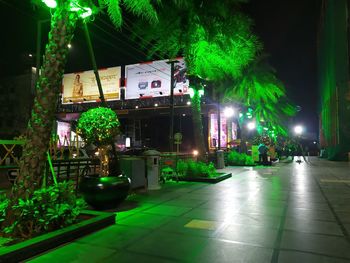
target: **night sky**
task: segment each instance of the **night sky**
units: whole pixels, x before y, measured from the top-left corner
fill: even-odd
[[[254,20],[254,31],[263,42],[265,52],[270,54],[269,62],[277,70],[277,77],[283,81],[286,86],[288,97],[297,105],[301,106],[301,110],[294,119],[295,123],[303,124],[309,132],[317,132],[318,128],[317,109],[318,102],[317,83],[317,48],[316,43],[320,4],[321,0],[287,0],[283,1],[271,0],[253,0],[243,8]],[[35,55],[36,41],[36,20],[49,18],[47,10],[40,8],[33,8],[29,0],[0,0],[0,13],[2,38],[0,60],[0,77],[18,74],[35,65],[35,56],[29,58],[28,53]],[[96,54],[98,67],[104,67],[115,66],[135,63],[147,60],[145,52],[138,49],[136,41],[131,41],[128,27],[131,23],[129,17],[121,32],[114,30],[105,15],[101,16],[89,25]],[[89,59],[83,33],[80,26],[72,43],[73,47],[71,50],[66,71],[69,72],[92,69]],[[46,40],[47,33],[49,29],[48,24],[43,23],[43,45]]]

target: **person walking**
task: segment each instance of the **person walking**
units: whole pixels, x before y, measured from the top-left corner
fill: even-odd
[[[267,155],[268,149],[266,145],[264,143],[260,143],[259,147],[258,145],[259,159],[259,163],[265,165],[269,164],[268,163],[267,158],[268,160]]]

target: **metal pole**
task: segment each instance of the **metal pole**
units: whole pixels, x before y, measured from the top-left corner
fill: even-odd
[[[174,144],[173,140],[173,136],[174,118],[174,87],[175,83],[174,78],[174,64],[179,62],[176,60],[173,60],[166,62],[171,65],[171,73],[170,92],[170,122],[169,141],[169,146],[170,152],[173,152],[173,144]]]
[[[98,87],[99,92],[100,96],[101,104],[103,106],[107,106],[105,99],[99,75],[95,58],[95,54],[94,53],[90,36],[87,24],[85,21],[83,24],[89,51],[90,58],[92,63],[93,69]]]

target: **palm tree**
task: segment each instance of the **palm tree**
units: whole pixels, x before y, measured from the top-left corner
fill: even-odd
[[[296,111],[294,106],[287,101],[284,85],[281,81],[277,79],[275,70],[270,66],[266,60],[267,56],[263,54],[259,56],[247,67],[245,69],[241,77],[232,82],[232,87],[225,90],[225,99],[241,102],[246,108],[252,108],[256,123],[258,124],[265,122],[265,127],[274,132],[275,134],[286,135],[287,133],[284,122],[285,119],[294,115]],[[241,133],[242,141],[245,141],[246,137],[245,130],[241,122]]]
[[[48,43],[46,47],[41,74],[36,85],[36,95],[32,112],[26,131],[26,142],[23,149],[23,154],[20,161],[19,169],[20,171],[12,191],[12,195],[13,199],[30,196],[33,191],[41,187],[46,159],[46,153],[48,148],[51,131],[53,125],[56,106],[67,57],[68,51],[68,45],[73,37],[79,15],[85,15],[87,7],[93,10],[97,9],[90,0],[56,0],[56,2],[50,1],[56,4],[51,20],[51,28]],[[114,24],[119,28],[122,22],[121,5],[123,4],[128,10],[153,22],[157,22],[157,14],[150,0],[127,0],[123,1],[103,0],[99,0],[100,8],[107,8],[109,14]]]
[[[190,86],[195,94],[192,98],[192,117],[195,135],[195,141],[199,156],[203,156],[206,151],[201,116],[201,106],[199,92],[202,87],[200,79],[211,80],[217,80],[225,78],[227,76],[236,77],[240,75],[243,67],[249,63],[253,59],[258,48],[257,39],[250,31],[251,20],[240,13],[237,7],[240,1],[235,0],[219,1],[187,1],[183,0],[165,4],[159,15],[159,24],[156,26],[142,27],[138,26],[138,34],[142,45],[148,52],[150,57],[157,55],[161,57],[171,57],[184,56],[187,66],[187,74],[191,77]]]

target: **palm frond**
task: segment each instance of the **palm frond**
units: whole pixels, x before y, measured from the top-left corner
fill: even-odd
[[[152,23],[157,23],[158,21],[158,16],[156,11],[150,0],[123,0],[123,2],[127,10],[133,13],[138,16],[144,18]]]
[[[106,7],[107,5],[107,10],[113,24],[118,28],[120,28],[122,24],[122,15],[120,5],[120,1],[118,0],[102,0],[100,4],[103,8],[103,3]]]

